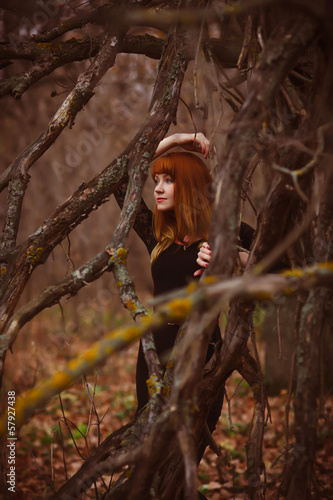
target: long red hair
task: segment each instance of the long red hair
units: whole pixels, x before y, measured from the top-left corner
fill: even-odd
[[[198,238],[208,240],[211,215],[211,197],[212,179],[204,162],[197,156],[191,153],[183,152],[175,152],[158,158],[154,163],[151,175],[154,180],[156,174],[166,174],[171,176],[174,181],[174,210],[166,211],[158,211],[155,204],[154,217],[154,225],[155,235],[158,242],[152,253],[151,258],[152,262],[157,258],[159,254],[171,245],[176,240],[183,241],[186,236],[186,244],[190,244],[197,240]]]

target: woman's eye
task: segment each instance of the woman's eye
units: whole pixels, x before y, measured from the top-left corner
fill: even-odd
[[[173,179],[169,178],[165,180],[167,181],[165,182],[169,183],[173,183],[174,182]]]

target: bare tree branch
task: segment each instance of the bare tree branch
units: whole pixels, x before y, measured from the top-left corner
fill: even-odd
[[[305,45],[311,41],[315,35],[317,26],[313,20],[301,15],[284,28],[285,31],[283,37],[278,29],[269,41],[268,40],[257,67],[252,76],[249,94],[240,111],[236,117],[228,137],[228,141],[219,162],[222,167],[216,178],[216,198],[212,223],[212,244],[214,249],[213,258],[209,272],[215,273],[217,269],[227,275],[231,273],[234,265],[237,234],[240,193],[242,180],[248,166],[249,160],[254,153],[254,139],[261,128],[267,109],[279,85]],[[225,210],[226,205],[230,210]]]
[[[113,0],[97,10],[88,3],[73,7],[74,17],[69,14],[72,3],[57,13],[57,18],[45,20],[45,31],[23,42],[21,34],[42,31],[41,25],[22,25],[17,13],[22,0],[13,0],[0,20],[17,19],[18,26],[0,43],[1,66],[6,77],[0,84],[0,93],[20,98],[31,86],[69,62],[95,58],[87,71],[83,73],[43,133],[0,175],[0,189],[8,188],[9,200],[0,255],[1,323],[4,334],[0,339],[1,362],[24,324],[46,307],[59,302],[62,296],[73,295],[107,271],[114,274],[122,302],[138,324],[111,333],[17,401],[16,415],[18,427],[53,395],[69,387],[78,378],[141,335],[150,377],[148,381],[151,399],[135,421],[106,439],[68,482],[52,498],[75,497],[95,484],[98,477],[128,468],[105,494],[105,498],[146,500],[153,495],[165,500],[187,493],[193,499],[197,494],[195,452],[200,445],[210,408],[232,370],[237,369],[251,387],[254,397],[254,416],[247,446],[248,498],[261,500],[266,486],[262,450],[266,400],[258,355],[252,360],[247,347],[249,339],[254,340],[252,316],[257,300],[273,301],[306,290],[307,301],[300,305],[299,339],[295,357],[295,413],[300,429],[288,458],[293,460],[285,470],[283,489],[288,499],[309,498],[316,445],[316,399],[321,359],[319,349],[332,298],[333,280],[331,179],[325,176],[330,172],[332,60],[330,25],[333,7],[326,2],[277,1],[205,2],[190,0],[132,0]],[[154,316],[147,318],[126,266],[126,242],[132,226],[150,250],[154,244],[151,215],[140,196],[156,146],[175,119],[187,63],[201,52],[206,58],[204,70],[195,62],[195,99],[203,108],[192,113],[196,130],[200,121],[212,131],[218,156],[214,179],[216,188],[210,243],[214,258],[200,283],[156,299]],[[32,235],[18,245],[16,240],[23,198],[29,181],[30,168],[54,142],[66,126],[72,127],[77,113],[92,97],[93,91],[119,52],[134,52],[161,60],[147,118],[123,152],[86,184],[82,185],[43,222]],[[14,310],[33,271],[47,260],[53,248],[114,193],[121,208],[120,219],[108,246],[78,269],[49,288],[14,314]],[[244,190],[258,217],[255,239],[244,276],[232,276],[237,258],[237,239],[243,207],[241,197]],[[169,320],[183,323],[163,378],[151,333]],[[207,345],[221,308],[229,310],[223,341],[216,344],[214,354],[205,366]],[[258,176],[266,178],[260,202],[251,191],[254,167]],[[291,268],[279,274],[264,274],[286,253]],[[226,125],[223,102],[228,102],[236,118]],[[26,2],[21,10],[32,19],[38,5]],[[187,110],[192,114],[191,98],[186,95]],[[6,415],[1,415],[1,430],[5,431]],[[298,492],[299,478],[307,478]],[[144,34],[146,27],[157,36]]]

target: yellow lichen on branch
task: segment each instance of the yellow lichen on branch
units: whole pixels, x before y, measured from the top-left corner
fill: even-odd
[[[161,393],[162,387],[161,383],[158,380],[157,376],[154,374],[146,381],[149,395],[152,397],[155,393],[157,394]]]
[[[99,341],[95,343],[79,357],[72,360],[61,370],[49,378],[42,381],[33,389],[25,393],[17,399],[16,412],[16,423],[17,429],[24,424],[33,414],[36,409],[44,406],[47,401],[71,386],[81,376],[88,373],[95,367],[105,361],[108,357],[136,340],[152,328],[158,328],[161,324],[165,323],[166,317],[169,319],[184,320],[191,308],[191,300],[187,299],[178,299],[170,302],[170,309],[157,313],[153,316],[148,316],[138,323],[138,326],[131,326],[127,328],[119,328],[107,334]],[[7,429],[7,413],[3,413],[0,417],[0,435],[5,434]]]
[[[318,263],[318,265],[319,269],[326,269],[330,271],[333,271],[333,262],[329,261],[325,262],[322,262]]]
[[[40,260],[43,253],[43,248],[39,247],[36,249],[32,247],[30,247],[27,252],[27,262],[29,262],[31,264],[36,264]]]
[[[129,300],[126,302],[126,306],[132,314],[136,313],[137,309],[137,306],[134,300]]]
[[[141,318],[137,325],[124,328],[119,328],[107,334],[99,341],[95,343],[78,358],[72,360],[61,370],[48,379],[42,381],[33,389],[18,397],[16,411],[16,424],[18,429],[31,416],[37,408],[44,407],[46,402],[51,398],[69,387],[84,374],[88,373],[117,351],[125,347],[149,331],[157,329],[169,321],[183,322],[186,318],[197,306],[208,298],[219,299],[224,295],[228,294],[228,300],[246,295],[247,298],[269,297],[273,298],[275,293],[282,292],[286,294],[295,292],[299,286],[312,287],[316,277],[318,284],[324,277],[324,282],[332,286],[333,278],[333,262],[321,262],[308,268],[291,270],[278,275],[270,275],[259,277],[249,276],[237,277],[226,280],[213,282],[202,286],[199,295],[196,287],[191,295],[185,289],[176,293],[183,293],[165,303],[151,316]],[[3,413],[0,417],[0,435],[5,433],[7,429],[7,413]],[[164,388],[162,392],[165,396],[168,389]],[[135,301],[127,306],[134,307]],[[125,257],[122,253],[118,258]]]
[[[123,249],[124,248],[119,248],[116,253],[117,258],[122,264],[126,263],[127,257],[127,250]]]
[[[110,256],[110,261],[114,263],[115,264],[125,264],[127,260],[128,251],[123,248],[119,248],[115,251],[112,247],[111,249],[107,249],[106,251]]]
[[[298,278],[304,278],[316,274],[327,271],[332,272],[333,270],[333,262],[329,261],[325,261],[323,262],[317,262],[312,266],[310,266],[306,268],[298,268],[286,270],[281,273],[284,276]]]
[[[30,417],[31,417],[36,409],[44,406],[47,401],[64,390],[69,388],[82,375],[89,372],[97,365],[103,362],[110,355],[126,346],[131,342],[139,338],[145,332],[146,328],[142,326],[136,327],[132,326],[128,328],[119,328],[109,333],[100,341],[95,343],[78,358],[71,360],[61,371],[57,372],[51,377],[40,382],[36,387],[17,398],[16,407],[16,425],[18,429]],[[0,435],[5,434],[7,427],[7,413],[3,413],[0,418]]]
[[[170,311],[172,317],[176,320],[181,320],[185,318],[190,312],[192,308],[193,304],[193,301],[188,297],[184,297],[186,298],[178,298],[173,300],[169,302],[168,307]]]

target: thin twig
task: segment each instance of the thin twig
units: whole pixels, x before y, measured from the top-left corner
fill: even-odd
[[[100,423],[102,423],[105,417],[109,411],[110,408],[108,407],[107,409],[100,420]]]
[[[110,477],[109,484],[107,487],[106,491],[109,492],[111,488],[113,478],[114,472],[113,474],[113,470],[112,468],[112,472]]]
[[[219,61],[219,67],[220,71],[224,77],[226,82],[227,83],[225,85],[229,88],[233,88],[233,90],[237,93],[239,97],[238,98],[241,105],[245,102],[245,97],[241,90],[239,89],[238,85],[239,85],[245,82],[247,78],[246,74],[247,72],[246,71],[242,71],[242,73],[231,79],[228,74],[223,67]]]
[[[243,189],[244,196],[245,196],[251,207],[253,211],[255,216],[256,216],[257,218],[258,214],[257,210],[252,201],[247,192]]]
[[[62,402],[61,396],[59,393],[59,399],[62,413],[64,418],[62,421],[65,425],[70,435],[77,452],[81,459],[85,460],[87,458],[83,456],[78,447],[75,440],[70,428],[67,422],[69,422],[79,431],[82,436],[83,437],[84,437],[83,433],[77,428],[75,424],[68,419],[67,418],[65,415],[65,414]]]
[[[303,103],[300,96],[297,92],[294,86],[287,76],[284,81],[280,87],[290,109],[293,114],[298,115],[303,119],[306,117],[306,111]]]
[[[225,389],[225,395],[228,405],[228,417],[230,429],[232,431],[234,431],[234,425],[232,420],[231,407],[231,400],[232,398],[229,399],[226,388]],[[234,394],[236,393],[238,387],[241,382],[240,382],[237,387]]]
[[[207,440],[209,446],[212,450],[217,456],[221,456],[222,455],[220,447],[217,444],[212,435],[208,426],[207,421],[206,421],[204,425],[203,430],[204,435]]]
[[[51,418],[50,416],[51,434],[51,442],[50,447],[51,445],[50,454],[51,472],[51,478],[53,490],[54,489],[55,480],[54,461],[54,432],[52,428],[52,425]]]
[[[237,63],[237,66],[240,70],[249,52],[251,42],[252,32],[253,22],[253,18],[252,14],[248,14],[247,18],[246,23],[242,47]]]
[[[201,23],[198,41],[196,49],[196,53],[195,56],[193,73],[194,79],[194,93],[195,105],[196,109],[200,109],[202,108],[200,105],[198,97],[198,86],[197,81],[198,63],[199,55],[202,44],[202,40],[204,27],[206,22],[205,18]],[[207,11],[208,5],[207,4],[205,11],[206,9]]]
[[[218,82],[218,84],[222,91],[228,94],[240,105],[242,105],[244,101],[241,99],[231,91],[228,87],[228,86],[221,82]]]
[[[268,419],[272,422],[271,415],[271,413],[269,403],[265,389],[264,377],[263,374],[260,360],[256,342],[255,335],[255,331],[253,323],[251,319],[250,326],[251,330],[250,331],[250,336],[251,340],[259,373],[261,394],[261,400],[262,408],[267,408],[267,416],[266,421],[267,423]]]
[[[299,174],[300,171],[292,171],[287,168],[283,167],[280,166],[274,163],[273,164],[272,166],[274,170],[290,175],[294,184],[294,187],[297,193],[304,202],[308,204],[309,200],[305,194],[302,190],[299,184],[298,178]],[[312,159],[311,162],[312,164]]]
[[[184,104],[188,111],[189,112],[193,127],[194,127],[194,132],[196,136],[198,132],[196,125],[195,124],[194,118],[192,112],[190,108],[183,98],[181,97],[179,97],[179,100]]]
[[[85,435],[88,436],[90,430],[92,417],[92,412],[94,408],[93,400],[90,394],[90,391],[88,383],[86,377],[85,373],[84,376],[84,378],[86,386],[90,401],[89,415],[88,420],[87,429]],[[95,386],[94,389],[93,396],[95,392]]]
[[[65,453],[64,440],[62,431],[61,427],[60,420],[58,422],[58,426],[60,434],[61,442],[62,454],[64,469],[66,482],[68,480],[68,476],[67,469]]]
[[[277,315],[277,329],[278,339],[279,351],[279,355],[278,359],[281,360],[282,358],[282,346],[281,337],[280,318],[280,303],[277,308],[276,317]]]
[[[101,497],[99,495],[97,486],[96,481],[93,482],[94,486],[96,500],[97,500]]]
[[[264,40],[263,37],[263,32],[262,27],[260,24],[257,29],[257,39],[259,43],[261,49],[264,50],[265,46]]]
[[[87,428],[86,436],[87,436],[90,428],[91,422],[91,416],[92,408],[94,412],[96,417],[97,422],[98,438],[98,447],[100,444],[101,437],[100,428],[100,424],[101,422],[97,411],[95,405],[94,401],[96,385],[96,378],[94,384],[93,394],[91,397],[91,395],[88,383],[85,375],[84,374],[84,378],[86,386],[90,401],[91,405],[89,413],[89,420]]]
[[[45,474],[42,470],[38,463],[36,458],[32,450],[30,450],[32,457],[39,471],[39,472],[46,483],[50,488],[53,492],[54,490],[54,488],[52,484],[50,484]]]
[[[280,166],[276,164],[272,164],[274,169],[283,173],[290,175],[293,181],[294,185],[296,191],[304,202],[308,203],[309,201],[307,197],[304,193],[300,187],[298,179],[302,176],[310,172],[314,167],[323,152],[324,144],[324,131],[328,126],[322,126],[318,128],[317,134],[318,144],[317,148],[312,154],[312,159],[303,167],[299,169],[295,170],[291,170],[287,168]]]
[[[289,416],[291,399],[293,391],[292,389],[295,370],[296,350],[295,350],[292,357],[291,365],[291,369],[289,382],[288,393],[288,397],[287,402],[285,406],[285,419],[286,429],[285,434],[286,442],[285,453],[285,457],[284,457],[286,461],[288,460],[290,444],[289,446]]]
[[[311,78],[305,76],[301,74],[297,71],[295,70],[291,70],[290,74],[291,74],[302,81],[306,82],[307,83],[312,83],[312,82]]]

